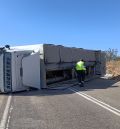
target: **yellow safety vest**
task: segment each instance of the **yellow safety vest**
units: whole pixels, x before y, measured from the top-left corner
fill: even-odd
[[[76,63],[76,70],[86,70],[85,66],[83,61],[80,61]]]

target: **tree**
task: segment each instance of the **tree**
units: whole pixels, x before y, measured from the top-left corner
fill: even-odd
[[[118,50],[117,49],[113,49],[109,48],[106,52],[105,50],[106,55],[106,59],[107,61],[116,60],[118,56]]]

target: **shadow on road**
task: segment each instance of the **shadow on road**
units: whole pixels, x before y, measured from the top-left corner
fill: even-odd
[[[80,91],[91,91],[96,89],[100,89],[115,88],[119,88],[120,86],[120,76],[110,79],[106,79],[102,78],[92,79],[88,81],[85,83],[85,87],[80,87],[80,89],[77,83],[77,81],[73,80],[75,81],[71,81],[60,83],[55,84],[54,88],[53,86],[52,88],[39,90],[33,89],[29,91],[25,91],[21,92],[13,93],[13,96],[51,96],[56,95],[69,94],[73,94],[73,92],[67,89],[70,88],[75,87]]]

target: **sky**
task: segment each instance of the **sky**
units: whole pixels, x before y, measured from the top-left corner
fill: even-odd
[[[57,44],[72,47],[78,47],[87,49],[100,50],[108,50],[109,48],[118,49],[118,53],[120,54],[120,0],[0,0],[0,46],[4,46],[4,45],[8,44],[12,46],[22,45],[35,44],[43,43],[52,44]]]

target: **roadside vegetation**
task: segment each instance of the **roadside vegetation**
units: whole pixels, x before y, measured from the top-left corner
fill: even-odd
[[[109,74],[112,74],[113,77],[119,76],[120,74],[120,60],[110,60],[112,61],[107,61],[106,66],[106,70],[108,71],[105,71]]]
[[[107,74],[111,74],[113,76],[111,77],[116,77],[120,76],[120,56],[119,58],[117,49],[108,49],[110,50],[106,51],[106,62],[107,60],[106,65],[106,72]]]

